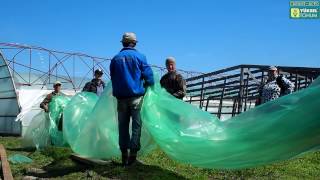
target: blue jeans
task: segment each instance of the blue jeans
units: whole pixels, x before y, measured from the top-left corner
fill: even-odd
[[[118,99],[117,103],[118,117],[119,139],[119,143],[120,149],[122,152],[126,152],[129,148],[131,152],[136,152],[140,150],[140,144],[141,130],[142,124],[140,115],[141,105],[142,107],[143,96],[139,96],[141,97],[136,97],[125,99]],[[131,139],[129,133],[130,117],[132,120],[132,130]]]

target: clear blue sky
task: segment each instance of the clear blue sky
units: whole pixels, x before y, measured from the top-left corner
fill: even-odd
[[[92,55],[104,57],[111,57],[121,49],[120,39],[123,32],[132,31],[136,33],[139,41],[137,48],[146,55],[150,64],[163,65],[166,56],[176,56],[178,67],[182,69],[207,72],[230,66],[241,64],[264,64],[298,66],[314,66],[319,67],[320,57],[319,49],[320,35],[320,20],[293,20],[289,18],[289,1],[285,0],[251,1],[245,0],[241,1],[191,0],[110,0],[82,1],[50,0],[25,0],[21,1],[15,0],[3,0],[1,6],[0,41],[40,46],[52,49],[83,52]]]

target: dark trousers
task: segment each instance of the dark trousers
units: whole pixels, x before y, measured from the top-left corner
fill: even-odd
[[[119,139],[119,145],[122,152],[126,152],[129,148],[131,152],[136,152],[140,150],[140,143],[141,131],[142,123],[140,115],[140,112],[142,104],[143,96],[139,97],[135,97],[126,99],[118,99],[117,103],[118,117]],[[130,137],[129,128],[130,122],[130,118],[132,121],[131,132],[131,139]]]

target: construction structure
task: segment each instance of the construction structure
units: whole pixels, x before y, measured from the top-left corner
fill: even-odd
[[[28,126],[29,122],[25,121],[20,122],[22,118],[31,120],[34,115],[41,110],[38,106],[32,106],[42,100],[46,94],[52,91],[54,82],[59,80],[62,84],[62,91],[68,95],[73,95],[77,92],[81,91],[86,82],[91,80],[96,69],[101,69],[105,72],[103,77],[107,82],[110,78],[109,71],[109,64],[112,58],[106,58],[93,56],[82,53],[61,51],[44,48],[42,47],[0,42],[0,130],[0,134],[17,135],[21,135],[24,126]],[[166,68],[153,65],[151,65],[155,73],[161,76],[166,72]],[[179,70],[185,78],[196,76],[203,73]]]
[[[266,80],[269,66],[257,65],[239,65],[237,66],[230,67],[209,73],[189,78],[187,78],[187,90],[188,96],[187,102],[195,105],[204,110],[216,115],[222,119],[226,119],[245,111],[255,106],[255,103],[259,95],[258,89]],[[294,67],[278,66],[279,74],[281,74],[295,84],[295,91],[305,88],[316,78],[320,75],[320,68]]]
[[[73,95],[82,89],[83,85],[93,77],[94,70],[98,68],[104,70],[106,79],[109,76],[107,63],[110,59],[90,56],[82,53],[74,53],[51,50],[45,48],[25,45],[5,43],[0,43],[0,80],[1,84],[0,91],[0,134],[17,135],[21,135],[24,126],[28,126],[30,122],[17,120],[17,116],[20,115],[26,119],[32,120],[32,117],[40,110],[38,106],[32,106],[33,104],[37,103],[53,90],[53,82],[58,81],[62,82],[63,92],[68,95]]]
[[[84,84],[92,78],[95,69],[102,69],[104,72],[104,78],[107,82],[110,77],[109,68],[110,58],[105,58],[93,56],[82,53],[77,53],[60,51],[39,47],[8,43],[0,43],[0,134],[19,135],[23,134],[23,127],[27,126],[32,117],[41,110],[38,105],[44,99],[45,95],[52,91],[54,82],[58,80],[62,82],[62,91],[66,94],[71,96],[82,90]],[[267,70],[268,66],[254,65],[240,65],[204,74],[200,72],[177,70],[186,78],[187,84],[187,96],[184,100],[204,110],[216,115],[222,120],[234,116],[255,106],[255,101],[258,97],[258,88],[267,76]],[[279,66],[280,74],[283,74],[295,84],[295,90],[299,90],[308,86],[320,73],[320,68],[290,67],[285,67]],[[162,76],[166,72],[166,68],[153,65],[150,65],[158,76]]]

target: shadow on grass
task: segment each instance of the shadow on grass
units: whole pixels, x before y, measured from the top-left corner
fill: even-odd
[[[84,172],[88,169],[91,169],[92,167],[80,164],[78,164],[72,161],[68,160],[58,160],[60,161],[55,161],[43,167],[41,168],[43,169],[30,169],[26,170],[25,175],[38,177],[41,178],[53,178],[67,175],[73,173],[80,172]]]
[[[43,170],[38,172],[34,171],[25,172],[25,175],[33,176],[41,178],[53,178],[66,176],[66,175],[79,172],[83,173],[82,177],[89,179],[99,179],[100,176],[112,179],[173,179],[187,179],[182,176],[175,173],[169,170],[163,169],[157,166],[142,164],[136,164],[132,166],[128,167],[123,167],[118,164],[119,163],[111,162],[105,165],[98,165],[94,166],[80,163],[76,163],[75,161],[65,160],[55,161],[46,166],[41,169]]]
[[[97,179],[101,179],[101,177],[104,177],[112,179],[177,179],[184,179],[186,178],[174,172],[167,169],[156,166],[138,163],[129,167],[122,167],[116,160],[104,165],[91,165],[82,163],[78,161],[71,160],[70,156],[72,153],[71,149],[67,148],[59,147],[48,147],[41,151],[41,154],[53,159],[50,164],[45,165],[40,168],[42,169],[30,168],[25,170],[24,175],[27,175],[42,178],[54,178],[66,176],[70,174],[77,173],[80,177],[78,178]]]
[[[50,164],[41,167],[41,169],[33,168],[26,169],[24,175],[35,176],[35,177],[46,178],[52,178],[67,175],[72,173],[85,171],[86,169],[91,168],[87,166],[82,164],[79,164],[75,162],[70,159],[70,156],[72,152],[70,148],[62,147],[46,147],[39,152],[46,157],[49,157],[53,159]]]
[[[108,178],[115,179],[113,178],[120,179],[151,179],[186,179],[186,178],[172,171],[166,169],[162,169],[161,167],[150,165],[139,163],[136,164],[128,167],[123,167],[118,163],[114,162],[104,166],[98,166],[93,169],[93,171],[94,171],[101,176]]]
[[[35,152],[36,150],[36,148],[31,148],[33,147],[28,148],[24,148],[18,147],[20,148],[6,148],[6,150],[10,151],[25,152]]]

